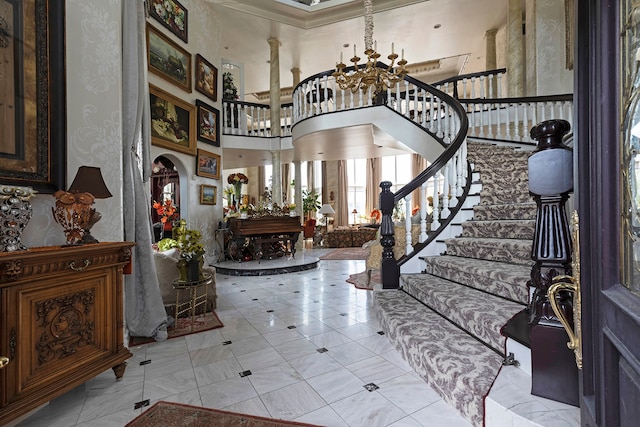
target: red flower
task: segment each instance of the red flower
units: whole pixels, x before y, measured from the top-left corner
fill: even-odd
[[[160,220],[163,224],[168,221],[172,221],[178,218],[178,210],[176,206],[173,206],[171,199],[166,199],[162,205],[160,202],[154,201],[153,204],[153,208],[156,209],[157,214],[160,216]]]
[[[420,207],[419,206],[415,206],[412,210],[411,215],[413,216],[417,214],[420,210]]]
[[[373,209],[370,214],[370,217],[376,221],[376,222],[381,220],[382,216],[381,212],[380,210],[376,208],[377,209]]]

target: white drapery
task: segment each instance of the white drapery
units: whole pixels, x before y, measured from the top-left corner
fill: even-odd
[[[126,326],[130,336],[152,337],[158,341],[166,339],[167,316],[164,307],[156,274],[152,250],[152,240],[150,210],[150,197],[148,189],[144,182],[148,181],[151,174],[150,145],[150,114],[145,41],[145,6],[143,0],[122,2],[122,119],[123,151],[123,200],[124,240],[137,242],[133,255],[133,273],[125,276],[125,312]]]

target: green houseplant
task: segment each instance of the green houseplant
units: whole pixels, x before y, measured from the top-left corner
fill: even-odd
[[[303,214],[307,219],[311,214],[311,213],[319,210],[321,206],[319,199],[319,195],[313,191],[304,190],[302,193],[302,198]]]

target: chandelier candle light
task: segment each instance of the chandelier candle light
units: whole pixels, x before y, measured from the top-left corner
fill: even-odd
[[[381,55],[376,51],[377,45],[373,41],[373,13],[372,0],[364,0],[365,17],[365,49],[364,53],[368,59],[365,65],[357,65],[361,58],[357,56],[356,47],[354,43],[354,56],[350,60],[353,64],[354,71],[350,73],[345,71],[346,66],[343,62],[341,53],[340,61],[336,66],[336,71],[331,75],[335,77],[337,85],[343,90],[350,90],[353,94],[359,90],[365,92],[372,88],[374,96],[379,94],[394,86],[401,81],[408,72],[404,66],[408,63],[404,58],[404,49],[402,49],[402,54],[401,58],[397,63],[397,68],[393,67],[398,56],[394,51],[394,46],[392,42],[391,47],[391,54],[387,57],[391,62],[386,68],[378,66],[377,60]]]

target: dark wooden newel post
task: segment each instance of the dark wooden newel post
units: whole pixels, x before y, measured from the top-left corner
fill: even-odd
[[[573,351],[567,347],[568,336],[552,309],[547,293],[554,277],[558,275],[571,275],[571,264],[572,254],[570,230],[565,209],[566,202],[573,189],[573,161],[572,150],[562,143],[563,136],[570,130],[569,122],[562,120],[548,120],[540,123],[531,129],[531,137],[537,141],[537,148],[530,157],[528,164],[529,188],[537,205],[536,225],[532,248],[533,265],[529,285],[533,292],[529,310],[532,375],[532,394],[554,400],[578,406],[579,402],[578,385],[578,372]],[[559,304],[568,319],[573,319],[572,295],[566,292],[561,294]]]
[[[399,267],[395,259],[393,249],[395,244],[394,229],[392,214],[394,207],[394,194],[390,189],[393,184],[389,181],[384,181],[379,185],[382,189],[379,200],[382,219],[380,230],[380,242],[382,247],[381,274],[383,289],[397,289],[399,285]]]

